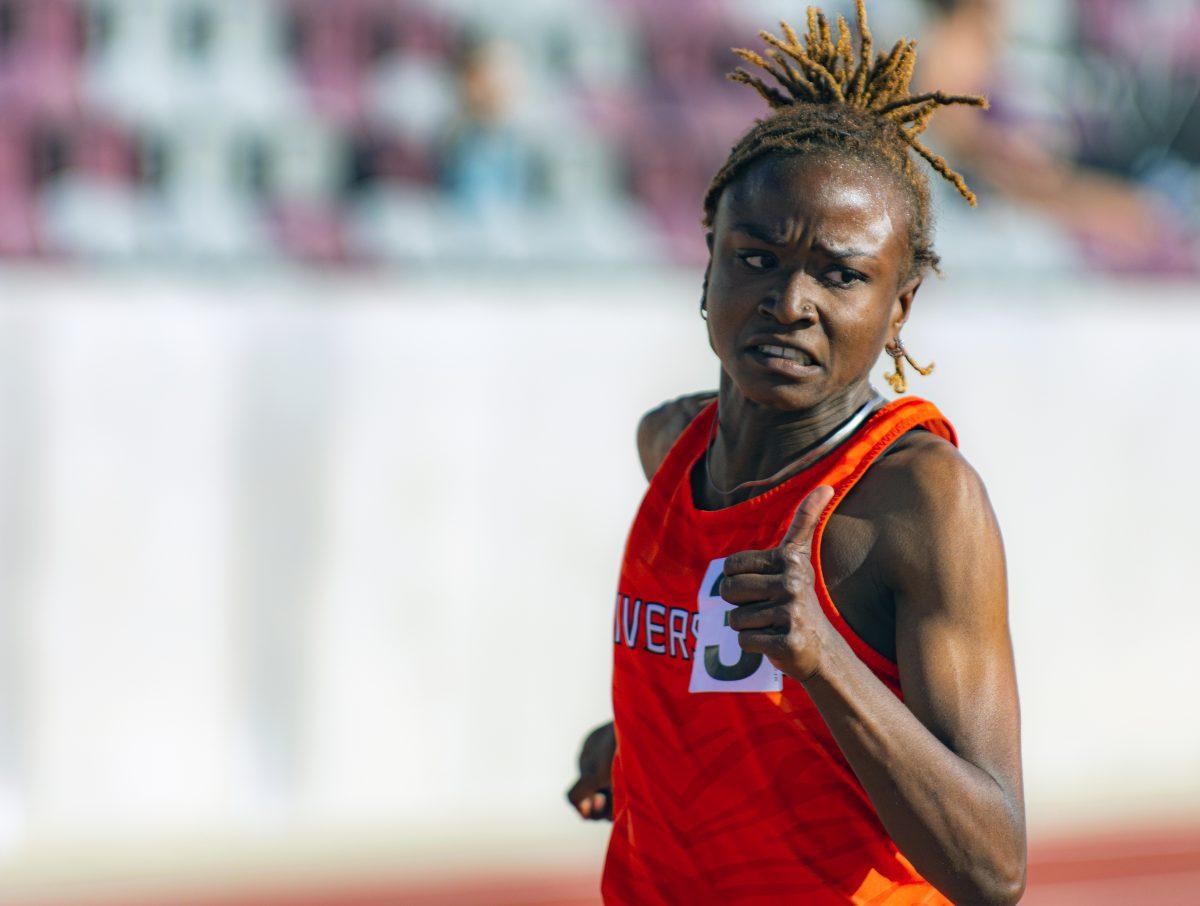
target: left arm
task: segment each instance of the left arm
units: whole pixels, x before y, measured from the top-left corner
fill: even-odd
[[[737,553],[727,560],[721,595],[741,606],[729,617],[744,649],[763,652],[781,670],[804,684],[896,845],[928,881],[957,903],[1016,903],[1025,884],[1025,837],[1017,693],[1007,619],[1004,555],[997,524],[981,480],[953,447],[940,444],[888,465],[906,471],[905,480],[891,483],[880,535],[884,578],[895,594],[897,655],[905,701],[899,700],[861,661],[824,616],[812,587],[811,538],[830,491],[818,489],[804,501],[782,545],[774,551]]]

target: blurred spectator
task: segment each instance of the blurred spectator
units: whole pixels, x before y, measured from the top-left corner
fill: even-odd
[[[723,78],[736,63],[729,46],[753,44],[755,29],[804,11],[787,0],[513,0],[501,7],[463,0],[0,0],[0,107],[8,127],[0,140],[0,255],[172,260],[437,261],[470,245],[482,260],[699,264],[706,254],[699,221],[702,192],[737,137],[763,109],[757,98]],[[990,95],[994,107],[987,118],[946,110],[932,138],[981,188],[1013,204],[987,204],[970,216],[983,230],[944,230],[947,258],[961,269],[994,267],[997,242],[1021,268],[1195,272],[1200,256],[1200,7],[1192,0],[1056,0],[1043,4],[982,0],[896,0],[870,9],[879,36],[920,35],[919,84]],[[852,14],[852,2],[839,0],[827,10]],[[963,212],[950,203],[941,210],[952,223]],[[911,20],[922,8],[930,15],[925,29]]]
[[[521,89],[521,73],[519,59],[511,47],[500,42],[470,38],[460,51],[455,71],[458,85],[459,107],[442,140],[441,180],[450,196],[463,212],[499,216],[519,212],[534,201],[535,154],[510,117],[514,99]]]
[[[1165,116],[1165,130],[1148,127],[1145,114],[1150,98],[1140,95],[1134,104],[1114,103],[1135,86],[1131,72],[1090,87],[1088,109],[1072,108],[1073,97],[1064,99],[1059,123],[1043,121],[1022,95],[1033,87],[1056,94],[1055,86],[1024,83],[1004,63],[1009,12],[1002,0],[926,0],[936,14],[921,44],[918,90],[935,86],[948,93],[983,93],[991,98],[991,115],[981,118],[961,109],[948,108],[931,129],[949,153],[993,189],[1053,218],[1078,238],[1090,262],[1109,270],[1138,269],[1193,272],[1198,264],[1195,227],[1170,203],[1183,185],[1196,186],[1195,148],[1190,159],[1172,155],[1187,116],[1194,118],[1195,95],[1173,105],[1184,109]],[[1175,41],[1164,31],[1161,44],[1144,29],[1147,7],[1077,0],[1077,45],[1068,50],[1078,73],[1078,60],[1108,55],[1105,70],[1121,74],[1112,55],[1120,43],[1095,40],[1111,33],[1137,36],[1137,51],[1144,59],[1146,46],[1154,46],[1156,58]],[[1200,48],[1200,14],[1188,3],[1167,3],[1176,7],[1176,23],[1194,30],[1185,40]],[[1179,85],[1179,72],[1162,64],[1150,84],[1161,94]],[[1158,181],[1147,179],[1150,162],[1157,162]],[[1171,187],[1165,195],[1152,190],[1165,182]],[[1109,16],[1096,16],[1098,7],[1108,7]],[[1095,27],[1104,18],[1110,29]]]

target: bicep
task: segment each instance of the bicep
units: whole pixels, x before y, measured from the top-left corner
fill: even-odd
[[[997,521],[982,484],[971,468],[962,462],[948,479],[944,474],[925,487],[917,480],[916,518],[910,524],[895,583],[897,658],[906,705],[947,748],[992,776],[1010,794],[1019,799],[1020,781],[1019,707],[1007,613],[1007,589],[1004,551]]]

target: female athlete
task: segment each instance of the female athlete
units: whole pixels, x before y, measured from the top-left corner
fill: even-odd
[[[569,799],[584,817],[614,821],[601,889],[608,903],[1015,903],[1025,887],[1025,837],[1017,694],[1007,616],[1005,562],[997,523],[981,479],[958,451],[954,429],[932,403],[908,396],[885,402],[869,383],[869,372],[884,349],[895,359],[888,380],[902,394],[907,355],[900,337],[922,279],[938,262],[932,247],[929,191],[919,157],[975,202],[962,179],[918,138],[933,112],[951,103],[984,106],[983,98],[909,93],[915,43],[902,40],[877,56],[858,0],[859,49],[842,19],[836,29],[812,9],[804,37],[785,25],[764,53],[734,51],[775,81],[738,69],[731,77],[754,88],[773,109],[736,144],[703,203],[710,255],[701,307],[721,370],[718,391],[668,402],[642,418],[638,448],[650,484],[628,538],[614,615],[613,721],[588,735]]]

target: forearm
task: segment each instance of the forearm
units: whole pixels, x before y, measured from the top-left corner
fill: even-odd
[[[1025,857],[1024,825],[1020,807],[991,775],[952,752],[872,673],[836,632],[830,632],[820,670],[803,684],[864,788],[891,838],[922,875],[957,903],[1015,903],[1023,888]]]

